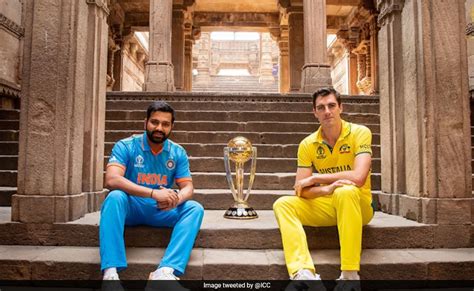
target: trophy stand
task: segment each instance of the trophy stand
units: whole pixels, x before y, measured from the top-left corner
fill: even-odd
[[[226,172],[226,177],[235,203],[224,213],[224,218],[235,219],[253,219],[258,218],[256,211],[250,206],[247,201],[249,197],[251,188],[255,179],[257,150],[256,147],[252,147],[250,141],[244,137],[239,136],[230,140],[227,147],[224,148],[224,161]],[[249,181],[248,188],[244,196],[244,165],[249,160],[251,160],[251,167],[249,175]],[[235,162],[235,184],[232,177],[232,176],[230,161]]]

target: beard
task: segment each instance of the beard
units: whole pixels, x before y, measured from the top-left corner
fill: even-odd
[[[163,132],[158,130],[151,131],[146,129],[146,133],[149,140],[150,141],[153,143],[157,144],[161,144],[165,142],[168,138],[171,133],[171,130],[167,135]],[[160,135],[157,135],[158,134]]]

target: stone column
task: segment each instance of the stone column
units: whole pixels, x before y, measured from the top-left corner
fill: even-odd
[[[395,79],[400,76],[402,93],[395,98],[404,100],[402,107],[394,106],[393,112],[404,121],[402,135],[404,142],[395,144],[404,152],[405,158],[403,170],[398,173],[404,175],[405,185],[405,195],[398,195],[398,214],[421,222],[438,224],[435,235],[435,247],[466,247],[470,240],[472,191],[471,178],[471,153],[467,63],[465,28],[465,12],[463,0],[449,1],[405,1],[401,15],[404,34],[390,35],[387,30],[388,20],[393,13],[396,3],[401,10],[400,1],[378,0],[379,18],[382,29],[379,35],[380,68],[385,68],[387,64],[382,62],[386,57],[389,47],[386,42],[394,44],[401,57],[397,62],[403,64],[403,74],[389,78],[382,69],[380,78],[381,99],[389,99],[390,93],[396,86]],[[383,119],[381,125],[381,136],[388,135],[394,137],[393,131],[386,132],[392,126],[391,121]],[[392,157],[385,152],[382,156],[382,165],[386,164]],[[386,101],[381,107],[381,116],[389,105]],[[384,192],[389,190],[383,185]],[[397,42],[398,37],[402,42]]]
[[[271,47],[272,46],[271,41],[270,33],[261,33],[261,51],[260,62],[259,83],[270,84],[274,82],[275,80],[272,74],[272,70],[273,66],[272,62]]]
[[[355,27],[352,27],[348,29],[342,29],[338,31],[337,36],[340,40],[341,38],[346,50],[346,55],[348,59],[348,77],[349,91],[349,95],[356,95],[360,93],[357,86],[358,75],[357,70],[357,55],[352,51],[356,48],[356,44],[359,37],[359,28]]]
[[[301,88],[303,92],[311,93],[317,89],[323,87],[332,86],[331,73],[331,69],[327,59],[327,36],[326,31],[327,27],[326,22],[326,0],[303,0],[304,22],[304,51],[305,63],[303,67]]]
[[[279,65],[279,89],[280,93],[285,93],[289,92],[290,88],[289,60],[289,54],[288,31],[288,25],[280,26],[280,39],[278,40],[278,44],[280,52]]]
[[[146,65],[145,90],[148,91],[174,91],[174,75],[172,61],[171,32],[172,34],[172,0],[150,0],[150,10],[149,59]]]
[[[174,71],[174,79],[175,89],[179,91],[184,90],[184,78],[185,68],[184,70],[185,46],[184,19],[184,8],[179,8],[173,9],[172,32],[172,60]]]
[[[398,214],[398,203],[391,194],[394,193],[406,193],[405,176],[405,136],[404,132],[405,128],[405,123],[403,112],[405,107],[403,91],[403,81],[404,75],[402,59],[401,41],[402,31],[401,12],[404,4],[404,0],[391,0],[389,1],[380,1],[385,13],[379,16],[379,20],[381,27],[378,37],[380,51],[379,58],[380,68],[386,68],[380,71],[380,102],[381,138],[381,157],[382,161],[381,176],[382,191],[389,194],[386,196],[380,195],[383,210],[394,214]]]
[[[379,90],[378,61],[378,30],[379,30],[377,22],[377,14],[370,16],[369,22],[370,36],[370,59],[371,69],[370,67],[371,72],[372,90],[369,94],[378,94]]]
[[[49,223],[70,221],[83,216],[88,210],[88,198],[94,197],[93,192],[102,190],[103,139],[104,133],[103,127],[104,119],[106,62],[107,56],[107,26],[105,22],[107,11],[106,3],[100,1],[25,1],[25,38],[23,84],[21,101],[18,173],[18,189],[12,200],[12,221],[33,223]]]
[[[210,80],[210,32],[202,32],[200,39],[200,48],[198,54],[198,60],[197,69],[198,73],[195,79],[196,83],[208,83]]]
[[[469,85],[469,89],[472,99],[474,96],[474,0],[466,0],[465,4],[466,12],[466,18],[467,26],[466,24],[467,46],[468,63]]]
[[[304,42],[304,32],[302,28],[304,24],[303,19],[303,13],[301,9],[291,8],[288,12],[288,33],[289,41],[288,39],[289,65],[290,91],[297,92],[301,90],[301,86],[302,68],[304,64],[305,47]]]
[[[104,0],[90,0],[86,2],[89,6],[88,24],[87,55],[86,71],[91,73],[86,74],[86,86],[84,120],[84,134],[82,191],[89,194],[88,205],[88,212],[99,211],[102,200],[106,197],[103,192],[104,139],[105,125],[105,99],[106,89],[107,65],[107,58],[103,57],[108,55],[108,27],[107,22],[108,10]]]
[[[185,23],[185,34],[184,57],[184,90],[187,91],[191,91],[192,89],[192,58],[193,44],[194,42],[192,34],[192,27],[191,23]]]

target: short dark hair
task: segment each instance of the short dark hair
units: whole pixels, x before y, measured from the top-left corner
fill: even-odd
[[[336,97],[336,100],[339,106],[341,105],[341,97],[339,92],[338,92],[334,89],[330,87],[323,87],[325,88],[321,88],[315,91],[312,95],[313,108],[315,108],[316,103],[316,99],[319,97],[325,97],[332,94]]]
[[[167,112],[171,113],[172,117],[172,123],[174,123],[175,119],[175,112],[173,108],[167,103],[163,101],[155,101],[151,104],[150,104],[147,110],[147,120],[150,118],[151,114],[157,111],[163,112]]]

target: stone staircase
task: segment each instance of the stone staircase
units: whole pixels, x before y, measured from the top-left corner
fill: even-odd
[[[198,236],[186,274],[184,279],[287,279],[279,231],[272,209],[273,202],[282,195],[291,195],[296,167],[296,152],[299,141],[318,127],[311,111],[311,100],[308,95],[187,93],[163,94],[139,93],[114,93],[108,95],[106,118],[105,155],[109,155],[114,142],[133,133],[141,133],[146,109],[152,99],[167,100],[177,111],[175,127],[171,139],[183,145],[188,152],[196,190],[195,197],[206,209],[202,228]],[[2,110],[0,114],[0,181],[3,188],[0,199],[5,207],[0,207],[0,279],[100,279],[98,241],[99,212],[91,213],[78,220],[67,223],[45,224],[26,224],[11,222],[10,195],[16,191],[16,161],[18,130],[18,110]],[[452,248],[445,238],[439,238],[438,226],[419,223],[377,211],[374,220],[364,229],[361,277],[365,279],[471,279],[474,272],[474,243]],[[233,201],[224,176],[223,149],[229,139],[237,135],[245,135],[258,149],[257,176],[249,202],[258,211],[259,219],[248,221],[225,220],[222,216]],[[121,279],[146,279],[147,273],[156,266],[169,240],[170,230],[145,227],[126,228],[126,239],[129,268],[121,274]],[[374,154],[372,180],[375,199],[380,189],[380,134],[378,98],[369,96],[343,97],[345,120],[366,124],[373,131],[373,150]],[[307,227],[308,242],[318,270],[325,279],[335,279],[339,274],[339,254],[336,227]]]
[[[278,84],[278,77],[276,77],[274,82],[270,83],[259,83],[259,76],[210,76],[208,82],[198,82],[195,76],[193,79],[193,86],[192,90],[199,92],[273,92],[275,93],[279,91]]]

